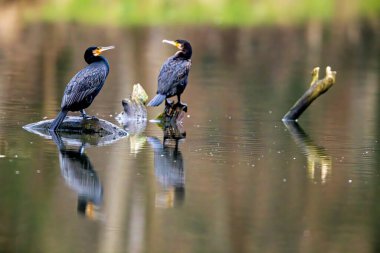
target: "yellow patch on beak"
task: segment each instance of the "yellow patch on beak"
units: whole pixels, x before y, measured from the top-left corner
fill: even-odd
[[[183,48],[182,44],[176,42],[175,45],[177,48],[182,50]]]
[[[95,215],[94,208],[94,204],[92,202],[88,202],[90,203],[87,203],[85,211],[85,216],[91,219],[93,219],[95,217],[94,213]]]
[[[171,44],[172,45],[178,48],[178,49],[182,49],[182,47],[180,43],[173,41],[168,40],[164,40],[161,42]]]
[[[107,47],[99,47],[94,50],[93,51],[93,55],[95,56],[99,56],[102,52],[112,49],[116,48],[113,46],[109,46]]]
[[[99,49],[99,48],[96,49],[92,51],[92,52],[94,56],[99,56],[101,53]]]

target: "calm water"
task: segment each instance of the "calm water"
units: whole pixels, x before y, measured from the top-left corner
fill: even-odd
[[[218,29],[212,28],[139,28],[133,29],[101,28],[73,25],[55,25],[35,24],[14,26],[0,38],[0,251],[5,252],[284,252],[378,252],[380,248],[380,84],[380,36],[377,29],[362,25],[342,27],[325,27],[318,24],[311,24],[301,28]],[[85,64],[82,57],[84,49],[91,45],[115,45],[116,49],[105,54],[111,64],[111,72],[104,88],[87,112],[117,124],[115,116],[122,111],[121,100],[130,94],[134,83],[141,83],[151,97],[155,92],[157,75],[162,62],[176,50],[161,43],[162,39],[186,38],[192,42],[194,53],[189,85],[183,96],[190,109],[182,125],[187,137],[177,143],[170,141],[163,147],[163,132],[156,124],[148,123],[145,130],[106,146],[89,146],[80,154],[79,147],[67,145],[61,153],[53,141],[25,131],[23,125],[56,116],[66,82]],[[311,68],[319,65],[323,71],[328,64],[338,72],[337,83],[308,109],[296,125],[285,126],[280,119],[308,86]],[[149,109],[149,118],[154,118],[163,108]]]

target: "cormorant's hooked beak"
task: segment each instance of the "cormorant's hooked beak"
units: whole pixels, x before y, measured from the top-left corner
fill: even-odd
[[[163,40],[162,43],[165,43],[170,44],[178,48],[178,49],[182,49],[181,46],[181,44],[177,42],[168,40]]]
[[[116,47],[114,46],[108,46],[106,47],[98,47],[97,49],[93,50],[94,57],[95,56],[99,56],[102,52],[113,49]]]

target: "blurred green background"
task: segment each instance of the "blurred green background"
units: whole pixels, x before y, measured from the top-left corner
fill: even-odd
[[[17,6],[17,12],[21,14],[22,18],[28,21],[72,21],[92,24],[123,25],[174,25],[181,24],[202,25],[206,24],[227,26],[234,25],[254,26],[265,25],[297,25],[311,20],[327,22],[343,22],[363,20],[376,20],[380,13],[380,0],[273,0],[201,0],[191,1],[169,0],[31,0],[22,0],[14,1],[0,0],[1,7]]]

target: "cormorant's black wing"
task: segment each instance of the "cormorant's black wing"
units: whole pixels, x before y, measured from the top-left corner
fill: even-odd
[[[108,74],[106,65],[100,62],[96,62],[89,65],[85,68],[79,71],[71,80],[68,84],[65,90],[61,105],[61,107],[69,107],[74,104],[79,103],[86,99],[90,96],[96,96],[103,85]]]
[[[183,86],[187,86],[187,80],[188,76],[191,66],[191,60],[186,60],[178,59],[171,57],[164,63],[160,71],[158,78],[158,87],[157,94],[171,95],[171,96],[175,95],[176,90],[179,85]]]

